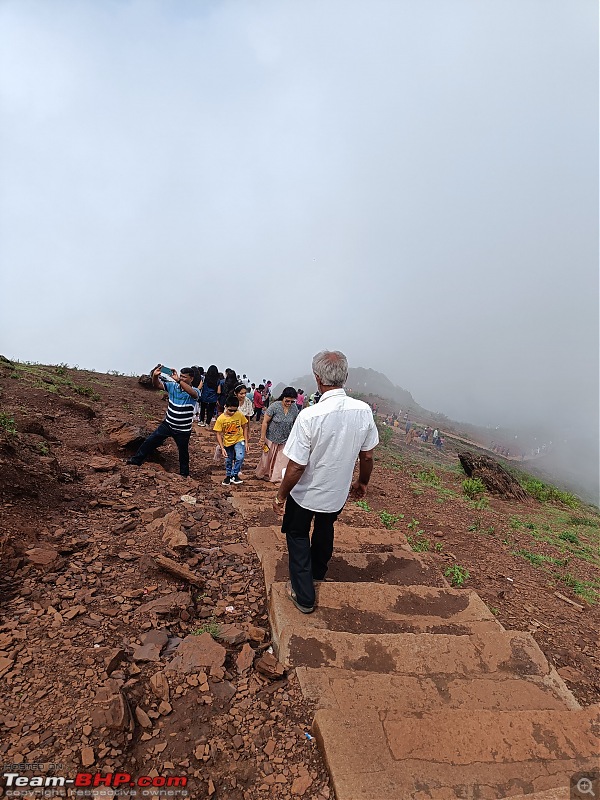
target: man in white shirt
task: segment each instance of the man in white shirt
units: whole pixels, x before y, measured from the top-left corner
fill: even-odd
[[[346,357],[340,351],[322,351],[313,358],[312,368],[321,397],[318,404],[305,409],[299,414],[284,449],[284,453],[290,460],[273,505],[278,514],[284,513],[282,528],[287,540],[292,601],[301,612],[310,614],[314,609],[315,598],[314,581],[324,580],[333,550],[334,524],[345,503],[351,489],[357,498],[365,497],[373,466],[373,451],[379,440],[371,409],[366,403],[347,396],[343,388],[347,378],[348,366]],[[359,478],[352,484],[353,472],[357,457],[359,461]],[[311,542],[310,527],[314,517],[314,527]]]

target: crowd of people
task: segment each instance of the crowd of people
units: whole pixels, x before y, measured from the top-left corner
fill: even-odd
[[[178,447],[180,474],[189,477],[189,442],[195,417],[202,428],[213,424],[218,450],[225,461],[224,486],[242,484],[240,476],[245,456],[251,445],[250,420],[260,423],[258,444],[262,450],[255,477],[279,484],[273,499],[273,510],[283,517],[281,529],[285,534],[288,551],[290,583],[288,589],[290,599],[301,613],[312,613],[315,605],[315,584],[324,580],[333,551],[334,525],[350,493],[358,499],[365,497],[373,466],[373,451],[378,442],[378,434],[371,407],[362,401],[349,397],[343,388],[348,376],[347,358],[340,351],[322,351],[313,358],[312,367],[318,390],[307,399],[302,389],[286,386],[277,399],[273,401],[270,380],[257,385],[230,369],[221,374],[214,364],[205,371],[197,366],[184,368],[179,372],[159,364],[151,372],[152,387],[168,392],[168,402],[165,418],[127,463],[139,466],[170,436]],[[353,471],[358,458],[358,476],[353,482]]]
[[[189,441],[193,424],[214,430],[217,441],[215,459],[224,458],[225,470],[223,485],[237,485],[243,483],[240,473],[250,446],[250,420],[260,424],[259,445],[262,451],[256,474],[257,478],[276,483],[282,481],[287,461],[283,450],[298,414],[304,407],[313,405],[319,401],[319,391],[307,396],[302,388],[286,387],[275,401],[272,394],[272,381],[265,379],[258,385],[229,367],[222,373],[214,363],[206,371],[200,366],[186,367],[179,372],[159,364],[151,372],[153,388],[163,388],[170,397],[165,418],[159,426],[144,442],[128,463],[139,466],[171,436],[178,447],[180,475],[189,476]]]

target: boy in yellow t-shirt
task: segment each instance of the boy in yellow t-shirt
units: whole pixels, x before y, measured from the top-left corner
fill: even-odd
[[[217,419],[213,429],[216,433],[218,444],[224,457],[226,457],[226,476],[221,485],[240,484],[244,483],[238,476],[241,470],[246,452],[249,452],[249,422],[246,416],[239,411],[239,399],[234,395],[229,395],[226,400],[224,412]]]

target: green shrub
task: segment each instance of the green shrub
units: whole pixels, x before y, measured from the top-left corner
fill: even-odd
[[[461,587],[470,576],[470,574],[466,568],[464,568],[457,564],[454,564],[445,568],[444,575],[449,578],[451,585],[455,587]]]
[[[357,501],[356,500],[356,505],[363,510],[368,512],[372,511],[367,501],[361,500]]]
[[[560,490],[553,486],[546,484],[542,481],[531,476],[527,476],[521,479],[521,484],[525,491],[540,502],[556,501],[574,509],[579,506],[579,502],[575,495]]]
[[[399,514],[395,515],[383,510],[379,515],[381,520],[383,524],[387,529],[392,529],[395,523],[404,518],[404,514]]]
[[[407,536],[408,543],[413,550],[417,552],[426,552],[430,551],[431,547],[430,540],[422,535],[423,531],[417,531],[416,536]]]
[[[419,472],[416,477],[423,483],[427,485],[437,487],[441,486],[441,480],[434,468],[428,468]]]
[[[0,411],[0,428],[4,429],[8,434],[13,435],[17,435],[17,430],[15,422],[13,417],[6,413]]]
[[[562,540],[567,541],[573,544],[580,544],[579,538],[576,533],[569,531],[564,531],[559,534],[558,538]]]
[[[485,492],[485,487],[480,478],[467,478],[462,483],[462,488],[463,494],[471,500],[475,500],[482,496]]]
[[[393,430],[390,426],[377,423],[380,444],[384,447],[388,447],[391,442],[393,437]]]

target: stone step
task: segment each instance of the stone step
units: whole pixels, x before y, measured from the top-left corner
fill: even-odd
[[[392,552],[402,548],[412,553],[405,536],[399,532],[382,528],[360,528],[336,522],[334,553],[361,553]],[[258,527],[250,527],[247,534],[249,543],[253,546],[261,562],[265,553],[274,550],[287,550],[285,535],[281,532],[280,525]]]
[[[269,616],[274,638],[278,640],[286,628],[300,630],[307,636],[312,629],[324,629],[359,634],[384,634],[429,632],[459,636],[504,630],[485,604],[474,591],[426,586],[399,586],[369,583],[321,583],[316,586],[316,609],[311,615],[302,615],[288,598],[287,583],[276,582],[271,585],[269,597]]]
[[[319,710],[315,716],[313,731],[323,752],[338,800],[388,800],[392,798],[498,798],[569,786],[570,777],[579,770],[591,769],[597,764],[598,742],[597,737],[598,705],[577,711],[556,711],[552,710],[504,711],[453,709],[413,714],[364,708],[342,716],[337,710]]]
[[[424,585],[445,587],[449,586],[442,575],[436,562],[407,550],[398,549],[389,552],[379,553],[346,553],[335,550],[329,566],[326,580],[345,583],[352,582],[386,583],[392,585]],[[265,577],[267,592],[274,581],[285,582],[289,577],[287,551],[281,550],[265,550],[261,561]]]
[[[490,635],[485,633],[459,636],[439,633],[355,634],[316,628],[302,632],[299,627],[287,626],[278,639],[274,639],[279,661],[290,666],[329,667],[356,671],[425,676],[430,675],[496,677],[502,672],[502,677],[544,676],[550,674],[550,666],[534,639],[528,634],[516,631],[496,631]]]
[[[503,710],[577,710],[581,707],[564,682],[553,668],[544,676],[530,675],[526,679],[513,677],[508,673],[500,673],[493,678],[468,678],[436,675],[428,676],[398,675],[360,672],[330,668],[313,669],[306,667],[297,667],[296,672],[304,698],[318,708],[334,708],[344,713],[365,708],[415,713],[443,708],[457,708]]]

